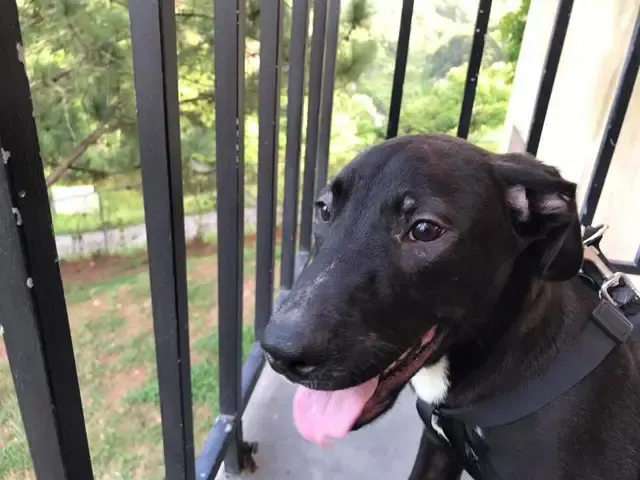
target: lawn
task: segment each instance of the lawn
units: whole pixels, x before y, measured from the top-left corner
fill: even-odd
[[[56,234],[79,234],[92,231],[99,231],[105,229],[115,229],[144,223],[143,197],[140,190],[132,188],[128,189],[114,189],[98,191],[101,200],[102,210],[87,214],[59,214],[53,213],[53,221]],[[204,192],[199,194],[185,195],[184,200],[185,215],[212,212],[215,206],[215,194],[211,192]]]
[[[158,388],[157,384],[149,282],[147,266],[139,255],[128,258],[120,257],[117,262],[101,262],[109,267],[103,270],[101,263],[74,265],[73,269],[62,266],[82,396],[95,477],[99,479],[163,479],[163,462]],[[217,345],[217,256],[209,252],[190,256],[188,263],[188,288],[190,312],[191,354],[194,427],[197,454],[217,413],[218,394]],[[0,480],[34,478],[4,348],[0,345],[0,474]],[[255,249],[251,247],[245,249],[245,274],[243,343],[246,351],[253,339]]]

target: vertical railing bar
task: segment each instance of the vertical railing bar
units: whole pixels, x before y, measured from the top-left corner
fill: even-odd
[[[492,4],[492,0],[480,0],[478,10],[469,60],[458,127],[457,132],[458,137],[466,139],[468,136],[470,128],[475,97],[479,77],[485,42],[485,37],[487,32]]]
[[[23,253],[19,231],[22,215],[13,210],[14,203],[11,193],[6,168],[0,164],[0,218],[4,219],[0,224],[0,272],[0,309],[3,313],[2,323],[7,354],[35,472],[38,477],[54,476],[58,478],[71,478],[69,463],[77,461],[84,464],[81,468],[92,478],[88,447],[79,460],[72,459],[59,437],[60,428],[70,429],[78,427],[67,424],[61,425],[55,409],[55,394],[49,386],[48,362],[45,345],[41,344],[42,334],[36,306],[33,301],[30,285],[36,288],[35,281],[26,272],[31,270]],[[0,134],[4,136],[5,130],[0,125]],[[16,155],[13,160],[18,162],[20,157]],[[79,401],[76,406],[81,409]],[[84,430],[78,434],[85,435]],[[70,353],[58,352],[63,355]]]
[[[165,461],[166,478],[195,479],[195,468],[190,368],[186,258],[180,139],[176,29],[174,0],[151,0],[144,2],[129,2],[137,113],[152,304]]]
[[[261,340],[263,331],[271,315],[274,289],[274,268],[276,221],[277,182],[279,149],[280,103],[281,44],[284,5],[282,0],[261,0],[260,29],[259,105],[258,189],[257,200],[257,218],[255,319],[254,324],[256,341]]]
[[[317,149],[318,144],[320,104],[322,92],[322,86],[325,40],[327,13],[327,0],[315,0],[313,7],[313,29],[311,42],[308,103],[304,172],[303,176],[300,233],[300,250],[310,252],[313,221],[313,206],[315,195]]]
[[[241,384],[242,352],[244,212],[244,108],[245,0],[220,0],[215,2],[214,22],[215,62],[215,91],[216,165],[218,236],[218,288],[219,382],[220,394],[219,411],[222,418],[235,419],[236,427],[229,432],[230,438],[224,461],[225,469],[230,473],[239,473],[243,467],[243,440],[241,419],[236,417],[242,409]]]
[[[201,452],[196,461],[196,474],[198,479],[215,480],[226,450],[229,446],[230,440],[234,437],[233,430],[242,425],[235,421],[241,416],[249,401],[264,366],[265,360],[260,344],[255,342],[247,354],[245,363],[242,368],[242,408],[236,417],[219,416],[207,436]]]
[[[316,197],[327,183],[331,127],[335,79],[337,52],[339,37],[340,11],[340,0],[329,0],[327,20],[327,26],[321,104],[317,152],[317,168],[315,194]]]
[[[400,115],[406,71],[414,5],[414,0],[403,0],[403,5],[402,9],[396,55],[389,114],[386,138],[389,139],[397,136],[398,132]]]
[[[587,186],[581,210],[581,220],[584,225],[590,225],[593,221],[604,186],[605,181],[611,164],[617,143],[635,85],[640,63],[640,10],[637,15],[632,37],[628,49],[611,108],[609,112],[605,129],[601,141],[596,159],[589,182]]]
[[[23,44],[16,1],[0,1],[0,106],[0,248],[0,308],[8,357],[35,472],[38,478],[93,479],[92,470],[68,315],[58,261],[50,207],[26,69]]]
[[[292,22],[289,61],[286,145],[285,156],[285,174],[283,212],[281,276],[281,286],[286,289],[292,289],[294,278],[297,225],[298,221],[298,198],[302,121],[303,110],[306,48],[308,31],[309,0],[298,0],[292,3]]]
[[[545,120],[557,72],[571,15],[573,4],[573,0],[560,0],[557,10],[554,24],[552,36],[547,52],[540,83],[536,98],[534,110],[528,134],[528,138],[525,150],[533,155],[537,154],[541,138]]]

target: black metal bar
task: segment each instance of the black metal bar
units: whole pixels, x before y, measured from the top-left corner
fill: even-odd
[[[164,449],[166,478],[195,479],[189,343],[186,261],[178,96],[175,8],[174,0],[150,0],[129,3],[134,70],[146,230],[148,249],[152,302]]]
[[[92,479],[93,476],[68,316],[59,268],[51,215],[25,63],[17,6],[14,1],[2,1],[0,5],[0,106],[0,273],[0,308],[8,357],[35,472],[38,478]]]
[[[217,213],[218,223],[218,311],[220,393],[220,417],[224,419],[234,419],[242,409],[241,384],[242,354],[244,207],[244,102],[245,0],[219,0],[215,2],[214,38],[216,47],[215,57],[216,142]],[[229,443],[224,462],[226,471],[239,474],[243,467],[243,445],[241,421],[238,417],[238,425],[229,434]]]
[[[283,288],[292,289],[294,277],[296,243],[298,216],[298,199],[302,121],[304,93],[306,44],[308,32],[309,0],[297,0],[292,7],[292,23],[289,60],[287,118],[287,129],[285,159],[285,174],[283,212],[281,276],[281,284]]]
[[[411,30],[414,5],[414,0],[403,0],[396,56],[392,89],[388,124],[386,137],[391,138],[396,137],[398,133],[400,114],[406,70]]]
[[[322,93],[316,162],[317,166],[315,194],[317,196],[327,183],[331,129],[337,53],[339,37],[340,9],[340,0],[329,0],[324,64]]]
[[[619,271],[626,274],[631,275],[640,275],[640,262],[632,263],[634,262],[613,261],[615,262],[611,262],[612,267],[615,271]]]
[[[280,103],[281,43],[284,5],[282,0],[262,0],[260,20],[260,60],[259,83],[259,134],[258,165],[257,221],[255,319],[254,324],[256,341],[261,340],[263,331],[271,315],[274,289],[274,259],[275,253],[277,182],[279,149]]]
[[[640,64],[640,12],[639,10],[636,20],[632,37],[627,52],[621,75],[618,84],[602,138],[595,164],[585,194],[581,210],[581,220],[584,225],[590,225],[593,221],[615,150],[619,135],[624,121],[631,96],[633,92]]]
[[[573,0],[560,0],[555,18],[552,36],[548,49],[538,91],[531,123],[530,125],[526,147],[526,151],[536,156],[539,145],[556,75],[561,56],[573,6]]]
[[[211,480],[215,479],[231,440],[234,436],[233,431],[238,428],[237,420],[242,416],[257,382],[264,367],[264,355],[258,342],[254,343],[242,368],[242,408],[236,416],[221,415],[217,418],[205,441],[203,448],[196,462],[196,470],[197,478]]]
[[[467,139],[471,123],[472,114],[479,74],[481,66],[486,35],[491,12],[492,0],[480,0],[478,10],[468,66],[463,98],[457,132],[457,136],[461,138]]]
[[[322,93],[322,86],[325,40],[327,13],[327,0],[315,0],[313,8],[313,30],[311,42],[308,103],[306,138],[305,159],[303,178],[301,210],[300,239],[300,250],[310,251],[313,223],[313,205],[315,197],[316,165],[318,144],[320,105]]]

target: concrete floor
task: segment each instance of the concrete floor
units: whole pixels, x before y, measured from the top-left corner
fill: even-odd
[[[267,366],[258,382],[244,416],[245,440],[259,442],[258,454],[254,457],[259,469],[253,475],[229,476],[221,471],[216,480],[240,479],[263,480],[407,480],[416,454],[421,431],[421,422],[415,409],[415,398],[409,388],[403,393],[393,410],[372,425],[351,434],[347,438],[335,442],[329,447],[320,447],[307,442],[297,433],[291,418],[291,406],[295,387]]]

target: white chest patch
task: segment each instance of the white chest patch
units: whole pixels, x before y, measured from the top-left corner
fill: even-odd
[[[448,375],[449,371],[449,364],[447,356],[440,359],[437,363],[428,367],[421,368],[412,378],[410,382],[414,389],[417,396],[422,400],[431,404],[440,404],[446,397],[450,384]],[[448,440],[445,434],[437,423],[437,418],[433,415],[431,422],[433,429],[443,438]]]
[[[445,399],[450,385],[449,378],[449,363],[448,358],[444,356],[436,363],[430,366],[421,368],[412,378],[410,381],[414,389],[417,396],[422,400],[428,403],[437,405]]]

